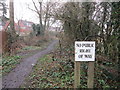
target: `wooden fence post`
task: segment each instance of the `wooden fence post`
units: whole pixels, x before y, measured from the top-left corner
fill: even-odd
[[[94,80],[94,62],[92,61],[90,62],[88,62],[88,79],[87,84],[88,88],[93,88]]]
[[[8,37],[6,36],[8,36],[7,32],[3,31],[0,31],[0,53],[1,55],[7,52],[8,50],[7,43],[8,45],[7,40],[8,42]]]
[[[76,61],[75,62],[75,66],[74,73],[75,71],[74,76],[75,80],[74,78],[75,81],[74,82],[74,88],[78,88],[78,87],[80,84],[80,62]]]

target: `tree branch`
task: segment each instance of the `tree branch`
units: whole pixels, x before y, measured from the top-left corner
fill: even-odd
[[[37,13],[40,14],[40,13],[34,1],[32,0],[32,1]]]

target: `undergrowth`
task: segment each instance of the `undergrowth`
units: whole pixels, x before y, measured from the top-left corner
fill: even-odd
[[[16,55],[14,56],[6,56],[2,58],[2,66],[1,64],[2,68],[2,75],[4,75],[8,73],[14,68],[16,67],[16,65],[20,63],[20,61],[21,57]]]
[[[53,54],[48,54],[50,55],[47,55],[40,59],[37,64],[34,68],[34,70],[26,80],[26,82],[20,87],[28,88],[26,87],[33,88],[62,88],[60,87],[64,88],[73,87],[73,76],[74,72],[69,72],[68,69],[69,71],[71,67],[69,66],[67,66],[63,69],[61,65],[59,63],[57,59],[55,60],[53,60],[52,55]]]
[[[52,53],[47,55],[40,59],[39,60],[37,64],[33,69],[33,71],[26,80],[26,82],[20,87],[29,88],[27,87],[32,88],[73,88],[74,86],[74,53],[71,48],[65,48],[61,50],[64,52],[62,52],[58,49]],[[110,88],[118,88],[120,83],[118,81],[118,70],[117,66],[114,62],[110,61],[107,61],[104,56],[102,58],[96,55],[97,57],[95,63],[95,70],[94,75],[95,73],[94,80],[94,88],[105,88],[103,89]],[[86,62],[81,62],[81,75],[80,84],[79,88],[87,88],[87,78],[88,63]],[[101,60],[103,61],[100,61]]]

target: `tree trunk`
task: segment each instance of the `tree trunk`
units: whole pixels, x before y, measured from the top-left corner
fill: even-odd
[[[9,4],[10,6],[10,11],[9,9],[10,17],[9,15],[10,19],[10,30],[11,30],[13,34],[15,34],[14,21],[14,2],[13,4],[14,0],[10,0]]]

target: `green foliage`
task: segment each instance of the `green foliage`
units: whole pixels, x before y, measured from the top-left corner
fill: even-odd
[[[95,82],[94,87],[103,88],[117,88],[119,85],[117,81],[117,80],[119,76],[118,77],[118,72],[116,66],[116,64],[111,62],[105,61],[104,62],[100,64],[96,63],[95,66],[95,80],[94,84]]]
[[[40,49],[40,47],[32,46],[27,46],[21,49],[26,50],[33,50]]]
[[[26,84],[21,86],[22,87],[28,87],[28,82],[31,81],[32,81],[29,85],[32,89],[33,87],[42,88],[62,88],[71,86],[72,88],[73,82],[74,76],[73,78],[74,73],[73,72],[69,72],[67,69],[71,68],[69,66],[65,67],[62,68],[65,68],[63,69],[67,71],[64,72],[63,70],[62,72],[58,64],[60,63],[54,63],[57,61],[60,61],[56,59],[56,61],[53,61],[52,60],[51,54],[48,55],[47,55],[43,57],[39,60],[37,64],[34,68],[34,70],[29,77],[29,78],[26,79],[27,83]]]
[[[36,36],[43,35],[44,35],[44,31],[40,25],[38,24],[36,25],[34,24],[32,25],[33,29],[34,32],[33,32]]]
[[[64,57],[64,61],[62,57],[61,57],[62,59],[58,58],[56,58],[55,57],[54,62],[51,54],[47,55],[46,55],[39,60],[37,64],[34,68],[33,70],[34,70],[26,80],[26,84],[22,85],[22,87],[26,87],[30,86],[32,88],[36,87],[39,88],[73,88],[74,78],[74,70],[71,63],[69,62],[68,64],[68,59],[67,61]],[[102,89],[111,88],[116,88],[118,87],[118,83],[116,78],[118,78],[113,74],[117,74],[117,72],[111,73],[110,71],[116,70],[115,68],[115,64],[114,64],[111,62],[105,61],[107,62],[100,63],[104,66],[103,67],[96,62],[95,65],[95,69],[94,86],[96,88],[104,88]],[[79,88],[87,88],[87,68],[88,70],[87,62],[86,64],[85,62],[81,64],[81,79]],[[32,83],[27,83],[30,82]],[[111,68],[108,68],[109,67]]]
[[[19,64],[20,62],[21,57],[19,56],[5,56],[7,57],[3,57],[2,62],[2,68],[3,66],[2,73],[3,75],[9,72],[14,68],[15,68],[16,64]]]

